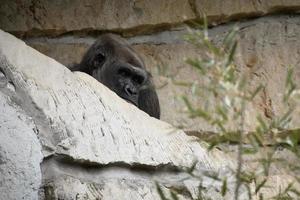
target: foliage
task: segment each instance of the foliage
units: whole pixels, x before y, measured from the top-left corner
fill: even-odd
[[[234,60],[238,44],[236,37],[239,28],[235,27],[224,37],[223,43],[217,45],[211,41],[209,37],[206,19],[199,30],[194,30],[189,34],[184,39],[202,50],[204,55],[194,58],[189,58],[185,61],[199,74],[199,78],[203,82],[190,82],[176,81],[181,86],[187,86],[191,88],[192,94],[199,97],[203,103],[195,105],[191,102],[187,96],[182,96],[190,117],[204,120],[217,130],[217,134],[209,134],[200,138],[206,140],[210,145],[209,150],[224,143],[236,143],[238,147],[237,150],[237,168],[233,170],[236,177],[235,195],[233,199],[239,199],[239,192],[240,187],[244,186],[249,189],[249,199],[255,198],[266,199],[264,195],[263,189],[270,188],[268,182],[270,175],[270,170],[273,165],[278,164],[285,165],[298,183],[300,180],[299,172],[300,168],[300,163],[292,163],[284,158],[278,158],[274,155],[279,148],[284,149],[298,158],[300,157],[298,145],[300,140],[300,129],[290,130],[289,125],[292,119],[292,113],[295,109],[299,101],[300,91],[293,80],[293,67],[287,67],[287,76],[285,84],[286,89],[282,99],[285,111],[281,115],[275,116],[268,120],[258,114],[256,118],[257,124],[255,131],[246,133],[245,128],[245,117],[248,108],[259,94],[264,90],[265,86],[262,83],[255,88],[251,88],[249,78],[251,74],[248,74],[235,65]],[[300,196],[300,192],[294,188],[294,183],[290,183],[270,199],[292,199],[296,196]],[[257,167],[251,170],[244,167],[245,162],[244,157],[253,154],[257,159],[252,161],[258,163]],[[166,197],[158,185],[157,186],[161,199],[178,199],[173,190],[169,198]],[[221,194],[225,196],[227,189],[227,176],[222,181]],[[195,164],[188,169],[183,169],[190,175],[195,168]],[[253,182],[255,186],[254,190],[250,189]],[[203,199],[200,191],[198,199]]]

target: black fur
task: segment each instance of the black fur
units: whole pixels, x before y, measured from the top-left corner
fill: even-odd
[[[151,74],[146,71],[143,61],[124,39],[116,35],[110,34],[103,35],[91,46],[83,57],[81,62],[72,66],[71,71],[82,71],[92,76],[105,85],[121,97],[130,103],[149,114],[149,115],[158,119],[160,118],[160,108],[157,94],[154,87]]]

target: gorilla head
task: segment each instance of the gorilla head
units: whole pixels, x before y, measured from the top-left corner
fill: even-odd
[[[100,37],[88,50],[79,64],[74,65],[71,69],[73,71],[82,71],[92,76],[112,90],[122,98],[149,114],[151,116],[159,119],[160,115],[160,110],[158,98],[152,81],[152,77],[150,73],[146,71],[143,61],[124,39],[118,36],[111,34],[105,34]]]

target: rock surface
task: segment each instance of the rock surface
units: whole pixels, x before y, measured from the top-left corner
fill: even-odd
[[[80,0],[71,1],[65,0],[54,3],[50,0],[40,1],[13,1],[5,0],[1,6],[0,13],[3,16],[0,21],[0,28],[18,34],[35,34],[59,34],[74,31],[97,31],[110,30],[114,31],[127,30],[130,32],[146,32],[153,29],[153,26],[163,26],[180,23],[187,19],[196,18],[187,0],[170,0],[162,1],[158,0],[152,1],[135,1],[129,0],[121,1],[117,0],[107,1],[103,0],[99,1],[91,0],[86,0],[83,2]]]
[[[165,123],[152,119],[134,107],[124,102],[106,88],[89,77],[79,73],[73,74],[63,66],[31,49],[23,43],[3,32],[0,33],[0,199],[152,199],[159,199],[153,180],[158,181],[164,190],[171,189],[185,192],[179,199],[189,199],[188,190],[194,197],[197,193],[199,181],[180,171],[177,167],[190,166],[195,157],[200,160],[195,170],[203,177],[204,194],[215,199],[223,199],[220,195],[221,182],[201,175],[207,172],[233,178],[227,169],[233,166],[231,158],[236,158],[236,146],[231,144],[228,149],[221,149],[227,152],[227,156],[218,151],[207,153],[204,142],[200,145],[180,131]],[[190,89],[178,87],[171,79],[202,81],[183,61],[183,57],[192,57],[201,56],[201,51],[189,44],[183,43],[181,39],[187,28],[195,28],[195,22],[199,22],[203,13],[207,15],[210,27],[209,33],[217,44],[233,26],[232,21],[240,21],[239,44],[236,62],[242,72],[250,72],[251,83],[254,88],[260,83],[267,85],[265,89],[247,110],[246,122],[248,131],[255,127],[255,115],[260,114],[267,120],[273,119],[284,110],[280,100],[284,89],[287,66],[295,66],[295,81],[300,85],[300,45],[299,41],[300,23],[300,0],[173,0],[160,1],[126,0],[122,1],[114,0],[78,0],[68,1],[34,0],[18,1],[2,0],[0,8],[0,28],[26,40],[28,45],[66,65],[79,62],[84,52],[102,32],[113,32],[128,37],[129,41],[145,60],[148,68],[154,76],[162,108],[162,119],[176,126],[183,126],[191,132],[201,130],[205,132],[214,130],[204,122],[189,119],[182,111],[183,104],[178,97],[183,94],[201,104],[201,98],[194,98]],[[274,187],[263,189],[263,195],[273,196],[294,180],[294,174],[290,175],[290,169],[279,165],[272,166],[267,184]],[[298,159],[279,149],[274,156],[284,158],[291,163],[299,163]],[[249,168],[256,170],[258,157],[247,156],[245,160]],[[291,127],[299,127],[300,118],[296,117]],[[232,200],[232,189],[226,197]],[[233,186],[234,180],[230,179],[228,185]],[[299,106],[294,114],[299,117]]]
[[[18,188],[18,193],[13,192],[7,195],[12,199],[18,199],[19,195],[31,195],[34,199],[38,186],[40,190],[40,198],[49,199],[83,199],[87,198],[92,199],[118,199],[122,196],[137,199],[159,199],[155,187],[154,180],[158,181],[165,188],[186,188],[195,196],[199,183],[198,179],[189,178],[189,175],[179,169],[183,167],[190,167],[197,159],[196,172],[203,177],[204,194],[217,198],[220,197],[221,183],[203,174],[212,173],[218,174],[222,177],[229,175],[228,182],[233,188],[234,180],[229,171],[234,165],[230,158],[217,151],[209,153],[205,149],[206,144],[200,144],[190,137],[166,123],[150,117],[145,113],[120,98],[110,90],[88,75],[81,73],[72,73],[64,66],[54,60],[43,55],[7,33],[0,31],[0,53],[1,63],[0,68],[6,80],[15,87],[15,96],[8,92],[1,100],[6,115],[2,119],[5,126],[0,126],[5,135],[1,135],[1,149],[5,149],[6,154],[0,158],[3,163],[4,174],[11,173],[12,180],[16,180],[21,176],[24,176],[23,189]],[[19,98],[12,98],[13,102],[22,108],[26,113],[25,117],[21,117],[16,110],[11,108],[5,99],[11,96]],[[18,184],[10,179],[4,180],[0,188],[1,191]],[[18,171],[11,168],[20,166],[20,171],[24,171],[24,175],[18,175]],[[33,121],[27,125],[27,117]],[[23,139],[26,146],[22,149],[22,143]],[[8,122],[6,116],[13,118]],[[39,184],[42,176],[43,184]],[[25,155],[19,155],[24,150]],[[12,142],[17,137],[21,138]],[[232,190],[227,195],[232,195]],[[41,168],[39,166],[42,159]]]
[[[300,2],[297,0],[287,0],[283,1],[279,0],[242,0],[244,1],[236,0],[223,1],[221,0],[195,0],[195,4],[196,10],[200,13],[205,13],[210,21],[218,23],[224,22],[232,20],[239,20],[244,18],[255,17],[273,13],[280,12],[288,12],[290,13],[295,12],[299,12],[300,6]]]
[[[1,194],[0,199],[28,199],[37,200],[39,188],[42,180],[42,176],[40,166],[42,159],[41,146],[36,134],[36,128],[31,118],[26,115],[22,109],[13,102],[11,98],[15,98],[15,92],[11,90],[12,88],[8,83],[0,87],[0,144],[0,192]],[[0,67],[4,64],[2,55],[0,55]],[[10,96],[4,93],[12,94]],[[0,76],[4,74],[0,72]],[[4,79],[3,75],[2,80]]]
[[[20,36],[45,35],[57,35],[72,32],[80,32],[84,34],[91,32],[108,31],[121,32],[125,34],[137,34],[154,32],[162,28],[167,29],[182,23],[188,23],[191,21],[197,21],[205,12],[211,24],[217,24],[233,20],[246,18],[281,12],[299,12],[300,8],[300,2],[297,0],[289,0],[285,1],[277,0],[246,0],[242,1],[238,0],[230,0],[226,1],[218,0],[167,0],[163,1],[157,0],[153,1],[127,0],[121,1],[115,0],[107,1],[103,0],[99,1],[95,0],[75,0],[71,1],[65,0],[54,2],[50,0],[39,0],[17,1],[3,0],[1,5],[0,12],[1,17],[0,22],[0,28]]]

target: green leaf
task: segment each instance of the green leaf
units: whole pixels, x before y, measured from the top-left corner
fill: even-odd
[[[227,131],[226,130],[223,124],[225,123],[221,121],[217,119],[218,120],[214,120],[211,124],[213,125],[217,125],[217,126],[223,133]]]
[[[204,175],[215,180],[220,181],[221,180],[216,172],[211,172],[213,171],[209,172],[208,171],[204,172]]]
[[[245,147],[243,149],[243,154],[253,154],[257,153],[257,149],[252,147],[247,147],[249,148]]]
[[[294,132],[293,132],[289,134],[287,138],[287,142],[291,147],[296,148],[298,147],[298,144],[300,140],[300,135],[298,131]]]
[[[261,90],[264,89],[264,86],[260,84],[250,95],[250,98],[248,98],[252,101]]]
[[[275,150],[272,151],[267,153],[267,157],[260,160],[260,162],[262,165],[264,172],[265,176],[268,176],[269,174],[270,168],[272,163],[276,161],[274,158],[273,160],[273,158],[275,151]]]
[[[252,141],[259,145],[259,146],[263,146],[263,143],[264,139],[262,135],[264,133],[261,131],[257,131],[255,132],[249,136],[251,141]]]
[[[196,59],[188,59],[187,58],[186,63],[199,70],[202,75],[205,75],[206,74],[206,70],[202,62]]]
[[[267,182],[267,178],[265,178],[262,182],[257,185],[255,189],[255,190],[256,195],[265,184]]]
[[[211,141],[210,143],[209,141],[209,146],[207,150],[210,151],[216,146],[218,145],[218,142],[216,141]]]
[[[173,200],[179,200],[179,199],[176,193],[172,191],[170,193]]]
[[[220,55],[220,49],[218,48],[207,38],[208,39],[204,39],[203,42],[206,48],[207,47],[213,54],[217,55]]]
[[[223,41],[223,46],[225,47],[225,51],[227,48],[228,50],[231,45],[232,47],[233,42],[238,30],[238,27],[236,26],[232,29],[231,30],[228,34],[227,33]]]
[[[182,96],[182,98],[185,104],[189,111],[189,112],[193,113],[194,111],[194,109],[190,102],[186,96]]]
[[[212,117],[211,117],[210,113],[200,108],[198,108],[192,112],[191,115],[192,118],[199,117],[200,117],[206,120],[207,121],[211,121]]]
[[[229,53],[226,64],[225,63],[225,67],[228,67],[233,61],[234,57],[238,42],[236,41],[235,41]]]
[[[286,79],[285,86],[288,87],[291,85],[293,85],[293,77],[292,77],[294,73],[294,71],[293,67],[289,66],[288,68],[287,75]]]
[[[269,130],[267,125],[263,119],[262,119],[261,115],[258,115],[257,118],[257,122],[259,123],[259,127],[261,128],[263,133],[269,132],[267,131]]]
[[[293,108],[289,108],[285,113],[279,120],[277,125],[280,126],[276,128],[281,128],[281,129],[285,127],[286,127],[286,126],[291,120],[291,114],[292,114],[294,110]]]
[[[221,189],[221,193],[223,197],[226,195],[227,191],[227,179],[225,179],[227,178],[223,179],[222,188]]]
[[[224,80],[229,82],[234,83],[236,81],[236,77],[235,74],[236,70],[234,66],[231,65],[231,66],[226,69],[224,76]]]
[[[216,110],[217,114],[219,114],[222,118],[222,120],[227,121],[228,119],[227,113],[227,109],[225,107],[217,106]]]
[[[190,87],[194,84],[192,82],[180,81],[175,81],[174,79],[173,83],[178,86],[189,87]]]
[[[239,79],[238,88],[240,91],[243,91],[248,82],[247,83],[248,80],[246,76],[245,75],[241,75],[243,76]]]
[[[249,184],[256,178],[254,172],[242,172],[240,176],[241,181],[247,184]]]
[[[284,102],[288,101],[289,98],[292,93],[296,88],[296,84],[294,83],[293,78],[294,71],[293,67],[288,67],[287,75],[285,85],[287,91],[285,95],[284,96],[283,100]]]

